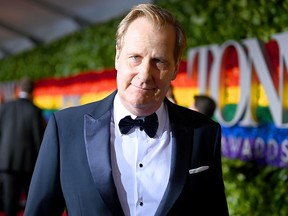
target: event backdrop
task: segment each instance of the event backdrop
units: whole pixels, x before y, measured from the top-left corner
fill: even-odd
[[[288,78],[287,69],[288,55],[286,51],[288,46],[288,33],[276,35],[272,40],[262,46],[260,42],[253,39],[240,42],[229,41],[221,45],[213,45],[205,47],[194,48],[189,50],[188,59],[181,62],[177,78],[172,83],[177,103],[182,106],[189,107],[193,102],[193,96],[197,94],[207,94],[214,98],[218,105],[214,119],[222,125],[222,152],[224,156],[232,159],[236,158],[248,161],[254,161],[261,164],[282,167],[288,167],[288,131],[287,100]],[[47,119],[54,111],[95,101],[103,98],[116,89],[116,70],[112,68],[101,71],[81,71],[78,75],[62,78],[46,78],[37,81],[34,93],[34,102],[42,108]],[[14,86],[12,82],[0,84],[2,100],[13,97]],[[269,99],[273,100],[273,89],[280,102],[276,100],[280,105],[281,123],[275,124],[277,112]],[[253,56],[255,52],[258,56],[264,55],[263,59],[256,57],[260,63],[253,62]],[[268,65],[266,69],[257,67],[264,64]],[[267,89],[268,85],[273,85],[271,89]],[[267,68],[268,74],[264,73]]]

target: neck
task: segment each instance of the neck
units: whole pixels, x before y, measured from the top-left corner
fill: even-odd
[[[125,108],[126,109],[132,114],[139,117],[149,116],[150,115],[157,111],[162,104],[164,102],[159,103],[147,104],[143,105],[137,104],[131,104],[127,103],[120,98],[122,97],[119,97],[121,103]]]

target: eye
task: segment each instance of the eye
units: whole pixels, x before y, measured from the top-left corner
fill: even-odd
[[[135,65],[139,64],[141,61],[141,57],[138,55],[132,55],[128,57],[128,62],[129,60],[130,64]]]
[[[136,61],[140,59],[140,56],[135,55],[128,57],[132,60]]]
[[[167,62],[161,59],[153,59],[153,62],[156,68],[160,69],[158,70],[163,70],[167,69],[168,65]]]

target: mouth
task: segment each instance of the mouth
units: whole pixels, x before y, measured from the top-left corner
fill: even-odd
[[[138,89],[149,91],[153,90],[153,91],[157,88],[149,87],[145,87],[137,86],[131,83],[132,86]]]

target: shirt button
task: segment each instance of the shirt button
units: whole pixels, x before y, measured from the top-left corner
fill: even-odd
[[[143,166],[143,164],[141,163],[139,163],[139,167],[142,168]]]
[[[143,206],[143,201],[140,201],[139,205],[142,206]]]

